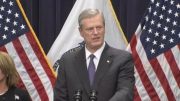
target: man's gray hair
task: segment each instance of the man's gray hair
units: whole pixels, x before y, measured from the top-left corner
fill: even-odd
[[[85,10],[81,12],[78,19],[79,26],[81,29],[82,25],[82,20],[84,19],[93,17],[99,14],[101,15],[103,20],[103,24],[105,25],[105,21],[103,13],[99,10],[97,9],[85,9]]]

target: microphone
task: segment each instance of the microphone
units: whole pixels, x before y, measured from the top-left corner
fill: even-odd
[[[79,89],[75,91],[74,96],[74,101],[82,101],[82,91]]]
[[[91,90],[90,92],[90,96],[89,97],[90,101],[97,101],[97,91],[95,90]]]

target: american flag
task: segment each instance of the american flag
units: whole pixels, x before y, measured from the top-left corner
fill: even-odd
[[[29,93],[33,101],[53,101],[53,87],[55,80],[55,74],[51,68],[41,47],[38,40],[33,31],[27,19],[20,3],[18,0],[0,0],[0,50],[6,52],[11,55],[14,60],[18,72],[20,76],[20,79],[22,83],[21,85],[25,87]]]
[[[136,83],[135,92],[136,90],[135,97],[135,101],[180,101],[180,0],[151,0],[148,8],[133,37],[127,49],[129,51],[132,53],[135,64],[135,71]]]

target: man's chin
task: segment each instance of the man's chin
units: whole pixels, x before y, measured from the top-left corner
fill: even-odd
[[[93,46],[98,49],[99,48],[102,46],[102,43],[98,42],[94,43],[93,42]]]

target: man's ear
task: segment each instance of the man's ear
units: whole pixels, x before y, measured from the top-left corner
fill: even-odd
[[[78,27],[81,37],[83,37],[82,28],[79,27],[79,29]]]

